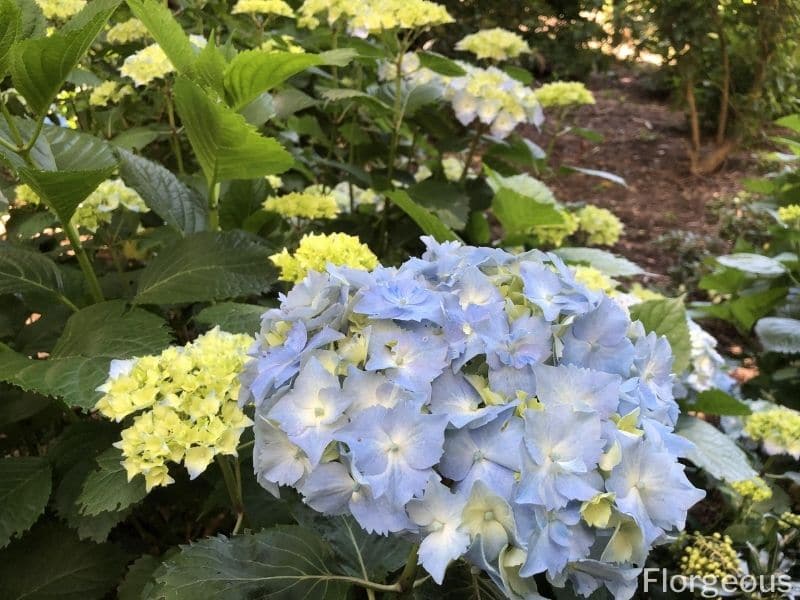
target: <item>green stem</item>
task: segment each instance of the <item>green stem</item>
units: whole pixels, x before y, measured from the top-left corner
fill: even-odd
[[[485,125],[481,122],[477,128],[469,148],[467,157],[465,161],[465,165],[459,180],[459,184],[463,184],[467,178],[471,164],[475,156],[479,144],[485,129]]]
[[[176,124],[175,114],[171,88],[167,85],[165,89],[167,116],[171,132],[171,143],[176,159],[179,172],[181,175],[185,174],[184,164],[180,141]]]
[[[236,535],[239,531],[243,522],[244,516],[244,511],[241,482],[241,474],[238,459],[234,457],[235,465],[235,471],[231,467],[230,463],[227,457],[222,455],[217,455],[215,459],[222,473],[230,499],[232,509],[236,516],[236,521],[231,535]]]
[[[25,146],[19,130],[11,115],[5,102],[0,105],[0,109],[9,127],[10,134],[17,146],[16,148],[11,147],[15,152],[19,152],[19,150]]]
[[[410,551],[404,568],[396,583],[399,589],[399,593],[403,596],[409,595],[411,591],[415,588],[416,582],[415,580],[418,568],[418,558],[419,544],[414,544]]]
[[[55,296],[57,300],[69,308],[74,312],[77,312],[81,309],[76,305],[68,298],[64,295],[56,292]]]
[[[90,292],[95,303],[103,302],[105,300],[99,282],[86,252],[80,241],[78,234],[74,226],[71,222],[64,222],[62,225],[78,261],[80,267],[89,286]]]
[[[213,180],[209,184],[208,190],[209,202],[209,213],[210,227],[212,231],[219,230],[219,208],[220,184]]]
[[[402,125],[403,116],[402,109],[402,62],[404,54],[404,48],[401,46],[395,62],[396,71],[395,86],[395,96],[393,106],[393,129],[387,168],[387,176],[390,186],[392,181],[399,142],[399,136]]]

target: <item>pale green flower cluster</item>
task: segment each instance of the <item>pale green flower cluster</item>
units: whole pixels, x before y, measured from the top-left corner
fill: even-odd
[[[780,221],[790,228],[800,230],[800,205],[796,204],[778,208],[777,213]]]
[[[327,13],[327,24],[332,24],[342,18],[347,21],[347,26],[350,33],[360,37],[365,37],[370,34],[388,30],[403,29],[417,29],[454,22],[445,7],[429,0],[305,0],[299,10],[298,25],[313,29],[320,24],[319,13]]]
[[[466,166],[465,161],[456,156],[449,156],[442,159],[441,163],[444,175],[447,180],[452,182],[456,182],[460,180]]]
[[[541,106],[533,90],[496,67],[484,69],[464,64],[460,65],[467,71],[466,75],[449,79],[445,83],[443,97],[451,103],[457,119],[465,126],[477,119],[491,130],[492,135],[501,139],[507,137],[519,124],[528,123],[538,126],[543,120]]]
[[[543,85],[535,91],[535,95],[543,107],[547,108],[595,104],[595,100],[593,94],[580,82],[574,82],[559,81]]]
[[[744,431],[747,436],[756,441],[761,442],[763,448],[769,455],[788,454],[796,459],[800,459],[800,412],[780,405],[770,409],[756,412],[745,418]]]
[[[587,235],[587,242],[591,245],[605,245],[610,246],[616,244],[620,237],[624,229],[624,225],[617,216],[609,210],[592,205],[587,205],[576,212],[580,230]]]
[[[129,482],[138,475],[144,475],[147,490],[174,482],[169,473],[168,464],[182,462],[192,479],[203,472],[217,454],[236,455],[240,435],[252,422],[238,406],[239,375],[248,359],[247,352],[253,341],[250,336],[229,334],[216,328],[185,346],[173,346],[158,354],[125,361],[113,361],[108,380],[98,389],[104,394],[95,407],[107,418],[120,421],[134,414],[132,424],[121,432],[121,440],[115,444],[122,452]]]
[[[294,13],[292,7],[283,0],[238,0],[232,10],[232,14],[260,14],[293,17]]]
[[[733,482],[731,486],[735,492],[744,498],[756,503],[763,502],[772,498],[773,493],[772,490],[762,478],[757,477],[750,479]]]
[[[136,86],[144,86],[157,79],[162,79],[174,71],[174,67],[161,47],[157,44],[152,44],[126,58],[120,70],[121,75],[132,79]],[[190,40],[196,49],[202,49],[208,42],[200,35],[191,35]]]
[[[332,188],[320,185],[313,185],[306,188],[305,193],[332,196],[336,202],[338,208],[338,212],[343,213],[349,212],[351,207],[351,192],[352,194],[352,204],[353,208],[363,205],[370,205],[380,209],[383,199],[378,193],[371,189],[364,189],[354,184],[350,184],[347,182],[341,182]]]
[[[106,37],[107,41],[112,44],[123,44],[130,43],[142,40],[148,37],[149,33],[144,24],[139,20],[134,17],[129,20],[116,24],[107,32]]]
[[[475,33],[466,36],[455,45],[457,50],[470,52],[480,59],[489,59],[500,61],[517,57],[522,54],[531,52],[530,45],[518,34],[499,27],[497,28],[481,30]]]
[[[321,193],[313,189],[300,192],[294,192],[277,197],[270,197],[264,201],[263,206],[265,210],[277,213],[287,218],[320,219],[328,219],[335,218],[339,212],[336,200],[330,193]]]
[[[694,533],[691,537],[691,543],[684,548],[680,563],[681,572],[688,577],[713,577],[719,579],[729,576],[735,576],[740,574],[740,559],[735,549],[731,538],[716,532],[709,536]]]
[[[125,97],[133,93],[133,88],[129,85],[123,85],[111,80],[101,83],[92,90],[89,97],[89,102],[91,106],[102,107],[117,103]]]
[[[589,266],[577,265],[572,268],[576,280],[592,290],[602,291],[613,297],[620,283],[596,268]]]
[[[86,5],[86,0],[36,0],[45,17],[50,20],[58,20],[63,21],[68,19],[83,9]]]
[[[294,37],[288,34],[282,34],[280,35],[276,35],[265,41],[261,44],[260,49],[267,52],[280,51],[296,54],[306,53],[305,49],[297,43]]]
[[[305,278],[309,271],[316,271],[323,272],[328,264],[368,271],[374,269],[378,264],[378,259],[366,244],[361,243],[358,237],[340,233],[327,234],[307,234],[303,236],[297,249],[292,255],[286,248],[281,252],[270,257],[272,261],[281,271],[280,278],[285,281],[298,282]]]

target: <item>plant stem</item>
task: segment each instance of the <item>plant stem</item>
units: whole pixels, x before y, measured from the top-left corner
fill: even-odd
[[[165,90],[167,114],[169,124],[171,131],[171,144],[174,151],[179,172],[181,175],[185,174],[183,158],[175,117],[174,106],[171,89],[167,83]]]
[[[396,583],[399,589],[400,596],[407,596],[414,588],[416,575],[418,568],[418,558],[419,544],[414,544],[411,549],[407,558],[406,564]]]
[[[464,168],[459,179],[459,184],[463,184],[466,180],[469,172],[470,166],[475,156],[480,141],[485,130],[485,126],[481,123],[477,128],[474,136],[471,142],[465,162]]]
[[[0,105],[0,109],[9,127],[9,131],[14,141],[17,145],[17,148],[12,148],[17,152],[25,146],[19,130],[11,115],[5,102]]]
[[[226,456],[221,455],[217,455],[215,459],[221,470],[231,502],[232,509],[236,516],[236,521],[231,535],[236,535],[239,531],[243,522],[244,516],[244,511],[241,482],[241,474],[239,466],[238,458],[234,457],[235,465],[235,470],[231,468],[230,462]]]
[[[99,282],[89,259],[83,246],[80,241],[78,234],[74,226],[71,222],[64,222],[62,225],[78,261],[80,267],[89,286],[90,292],[95,303],[103,302],[105,300]]]
[[[219,206],[220,184],[213,180],[209,184],[208,190],[209,202],[209,212],[210,228],[213,232],[219,230]]]
[[[395,95],[393,107],[393,129],[387,168],[387,176],[390,186],[394,170],[397,152],[399,144],[399,136],[403,118],[402,111],[402,62],[404,54],[404,48],[401,46],[395,62],[396,71],[395,88]]]

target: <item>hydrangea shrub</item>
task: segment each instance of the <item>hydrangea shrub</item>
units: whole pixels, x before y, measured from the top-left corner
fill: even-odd
[[[259,483],[275,494],[281,485],[296,488],[309,506],[327,515],[351,514],[368,533],[409,535],[419,540],[419,562],[440,583],[449,562],[462,557],[489,574],[512,598],[535,592],[534,576],[543,572],[556,587],[569,582],[584,596],[604,585],[618,598],[629,598],[650,548],[684,525],[688,509],[705,495],[689,482],[678,459],[687,449],[687,442],[672,433],[679,411],[672,395],[670,344],[631,320],[625,309],[601,292],[586,289],[557,256],[536,251],[515,255],[501,250],[425,240],[427,251],[395,268],[379,267],[370,272],[330,266],[325,273],[312,272],[281,299],[281,306],[264,313],[261,331],[243,375],[242,402],[256,404],[254,466]]]

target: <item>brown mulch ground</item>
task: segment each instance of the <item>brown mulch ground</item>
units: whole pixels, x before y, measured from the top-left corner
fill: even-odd
[[[653,98],[630,72],[593,78],[587,85],[594,92],[597,104],[579,108],[570,118],[570,124],[600,132],[605,139],[596,145],[573,135],[564,136],[556,143],[552,165],[562,164],[609,171],[623,177],[628,184],[627,188],[591,176],[572,174],[551,179],[548,183],[562,202],[587,201],[612,210],[626,225],[625,235],[613,250],[629,258],[661,279],[675,262],[675,256],[670,256],[654,241],[661,235],[675,230],[716,235],[714,219],[707,209],[708,204],[717,199],[731,197],[741,188],[741,179],[754,173],[751,153],[747,151],[732,155],[719,171],[708,177],[691,176],[686,152],[687,127],[684,115],[663,100]],[[546,146],[546,138],[532,129],[527,133],[533,141]]]

